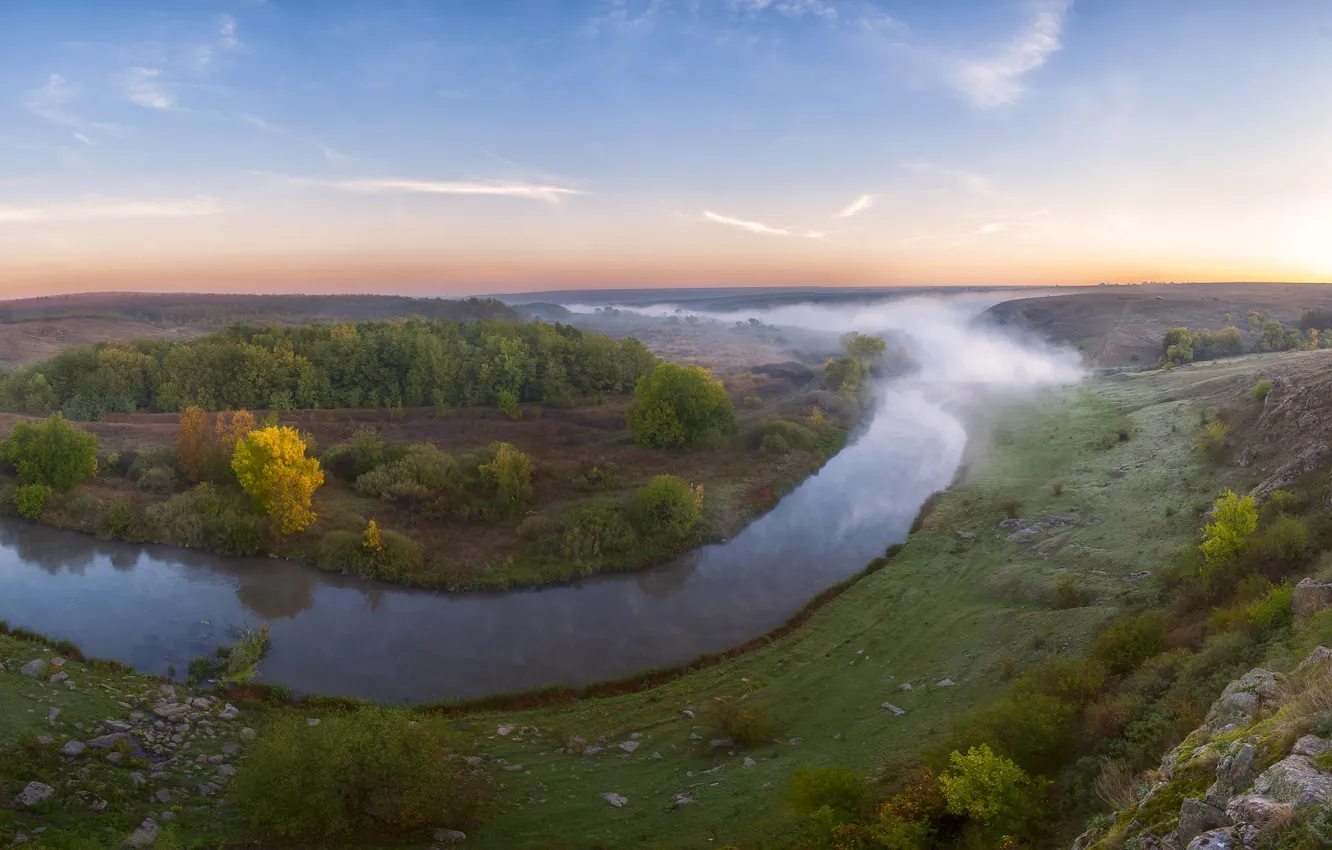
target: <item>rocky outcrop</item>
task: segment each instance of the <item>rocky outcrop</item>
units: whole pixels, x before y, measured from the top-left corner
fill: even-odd
[[[1311,578],[1305,578],[1299,582],[1292,594],[1292,610],[1295,617],[1306,617],[1332,606],[1332,582],[1319,580]]]
[[[1275,490],[1288,488],[1306,474],[1323,467],[1332,459],[1332,449],[1327,445],[1319,444],[1307,448],[1279,468],[1249,493],[1261,502]]]
[[[1252,724],[1255,712],[1280,695],[1285,679],[1281,674],[1261,668],[1255,668],[1239,679],[1229,684],[1207,714],[1206,725],[1212,733],[1220,733],[1232,726],[1247,726]]]

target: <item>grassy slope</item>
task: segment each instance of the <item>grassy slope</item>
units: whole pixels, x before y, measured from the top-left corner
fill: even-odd
[[[494,760],[487,765],[500,789],[500,804],[486,825],[469,836],[468,847],[778,847],[790,842],[797,824],[784,810],[783,792],[797,766],[836,762],[872,773],[889,760],[910,757],[970,706],[991,700],[1003,691],[1003,658],[1030,665],[1046,652],[1076,651],[1105,620],[1150,593],[1150,583],[1124,580],[1134,571],[1156,569],[1195,534],[1199,513],[1231,472],[1206,469],[1191,451],[1199,414],[1194,402],[1170,401],[1186,384],[1215,376],[1182,370],[1102,380],[1010,410],[992,432],[992,447],[975,461],[964,481],[944,497],[895,560],[816,613],[807,626],[759,651],[644,692],[523,712],[476,714],[459,719],[458,728]],[[746,752],[710,748],[706,711],[713,698],[745,695],[766,704],[782,742]],[[998,525],[1005,500],[1017,498],[1027,519],[1077,512],[1079,524],[1040,536],[1034,545],[1008,542]],[[1092,606],[1052,610],[1048,593],[1063,571],[1072,571],[1097,600]],[[640,732],[640,749],[625,759],[618,749],[583,757],[556,751],[570,735],[612,746]],[[24,683],[0,674],[0,717],[24,716],[13,691]],[[611,808],[599,795],[612,791],[630,798],[624,809]],[[500,724],[536,728],[504,739],[495,734]],[[698,802],[671,810],[671,798],[688,793]],[[907,710],[900,718],[879,707],[886,700]],[[255,706],[245,705],[249,724],[263,726]],[[1115,433],[1130,422],[1133,438],[1121,443]],[[1066,483],[1062,495],[1053,494],[1052,478]],[[945,675],[958,683],[953,688],[934,685]],[[898,688],[908,680],[917,686],[908,694]],[[954,530],[978,535],[966,542]]]
[[[1001,660],[1008,654],[1025,666],[1049,651],[1075,651],[1108,619],[1149,592],[1149,584],[1126,581],[1128,574],[1160,566],[1196,533],[1197,513],[1219,486],[1222,474],[1202,467],[1191,450],[1198,412],[1190,403],[1163,402],[1189,375],[1107,380],[1010,412],[994,432],[994,449],[977,460],[962,485],[946,495],[897,558],[815,615],[808,626],[771,647],[645,693],[526,712],[471,718],[497,755],[526,769],[505,775],[504,809],[475,837],[477,846],[623,847],[783,846],[796,824],[783,811],[782,794],[795,767],[833,762],[872,772],[888,760],[910,756],[965,709],[998,696],[1004,686]],[[704,712],[713,698],[747,694],[768,706],[781,739],[803,738],[802,744],[774,744],[748,753],[758,764],[745,769],[742,751],[710,750]],[[1004,499],[1020,499],[1023,517],[1036,518],[1080,508],[1081,524],[1041,537],[1036,545],[1007,542],[998,527]],[[607,752],[590,758],[552,752],[567,735],[621,742],[637,731],[646,738],[628,759]],[[1072,571],[1096,595],[1097,605],[1054,611],[1046,600],[1064,570]],[[515,744],[494,736],[498,724],[538,727],[540,733]],[[630,798],[628,806],[614,810],[598,796],[612,791]],[[670,812],[671,796],[683,791],[699,801]],[[1127,415],[1135,435],[1124,443],[1115,434]],[[907,710],[900,718],[879,707],[886,700]],[[1056,497],[1049,481],[1063,479],[1064,493]],[[978,540],[965,543],[954,530],[973,532]],[[684,707],[698,711],[697,721],[682,715]],[[917,685],[909,694],[898,689],[907,680]],[[956,687],[933,686],[946,675]],[[1120,477],[1109,469],[1131,467]]]

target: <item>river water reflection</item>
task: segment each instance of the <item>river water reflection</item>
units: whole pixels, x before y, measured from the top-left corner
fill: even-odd
[[[229,629],[262,623],[271,625],[272,650],[261,666],[262,678],[304,692],[346,695],[400,703],[456,698],[621,677],[735,645],[778,625],[820,590],[856,571],[891,543],[901,540],[924,497],[947,484],[960,459],[965,440],[960,423],[907,385],[880,392],[878,413],[863,434],[769,513],[728,542],[709,546],[661,568],[556,587],[495,594],[438,594],[319,572],[307,566],[267,558],[235,559],[162,547],[106,542],[17,520],[0,520],[0,618],[77,642],[88,652],[161,674],[172,664],[182,675],[189,660],[229,641]]]

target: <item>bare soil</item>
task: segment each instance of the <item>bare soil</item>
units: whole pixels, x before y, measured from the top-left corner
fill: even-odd
[[[48,360],[68,348],[89,345],[99,342],[146,338],[174,341],[193,337],[202,333],[202,329],[185,326],[163,327],[141,322],[102,318],[73,317],[68,318],[0,324],[0,364],[12,367],[24,366]]]

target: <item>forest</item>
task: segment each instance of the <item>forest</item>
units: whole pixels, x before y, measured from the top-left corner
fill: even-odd
[[[637,339],[615,340],[561,324],[409,319],[330,325],[250,327],[240,325],[186,342],[144,340],[106,343],[66,350],[50,361],[13,372],[0,379],[0,409],[36,415],[59,411],[72,420],[100,420],[110,413],[175,412],[196,405],[206,410],[259,409],[442,407],[488,405],[513,413],[520,402],[538,402],[558,407],[629,391],[658,361]]]

